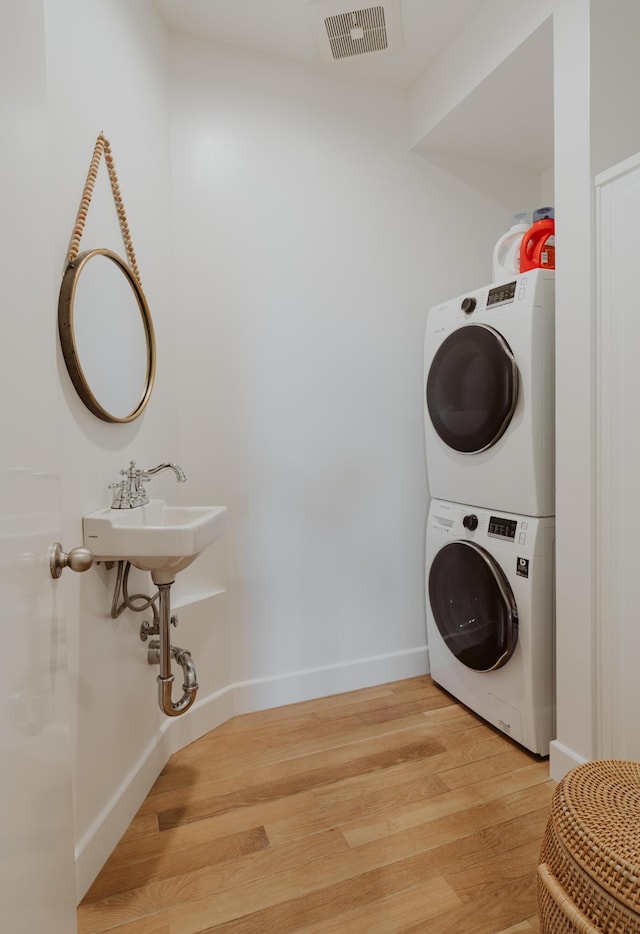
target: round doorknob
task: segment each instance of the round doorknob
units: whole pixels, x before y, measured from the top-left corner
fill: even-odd
[[[67,553],[64,552],[60,543],[55,543],[50,546],[50,566],[51,576],[56,579],[60,578],[63,569],[67,567],[76,572],[83,572],[89,569],[93,563],[93,556],[89,550],[83,547],[78,547],[73,549]]]

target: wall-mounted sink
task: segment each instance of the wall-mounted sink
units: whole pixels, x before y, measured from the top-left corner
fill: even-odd
[[[95,561],[128,561],[137,568],[151,572],[154,584],[172,583],[177,572],[187,567],[208,546],[223,534],[227,519],[227,508],[223,506],[169,506],[162,500],[150,500],[148,504],[130,509],[113,509],[108,507],[84,516],[83,521],[84,544],[92,553]]]

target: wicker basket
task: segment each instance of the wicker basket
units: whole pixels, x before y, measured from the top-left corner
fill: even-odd
[[[616,760],[602,760],[584,764],[570,771],[557,786],[552,799],[550,816],[541,850],[538,872],[538,903],[541,934],[640,934],[640,763]]]

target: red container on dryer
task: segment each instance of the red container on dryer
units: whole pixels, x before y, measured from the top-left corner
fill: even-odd
[[[520,252],[520,273],[536,268],[555,269],[555,224],[553,208],[542,208],[533,212],[533,218],[534,222],[527,232],[523,235]]]

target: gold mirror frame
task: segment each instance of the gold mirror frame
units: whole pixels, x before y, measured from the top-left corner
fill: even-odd
[[[140,283],[128,265],[115,253],[107,249],[94,249],[81,253],[69,263],[63,277],[58,304],[58,326],[63,355],[68,372],[76,391],[84,404],[93,414],[102,420],[113,423],[125,423],[133,421],[141,414],[149,401],[155,378],[156,359],[155,336],[150,312]],[[115,264],[127,279],[136,299],[145,332],[147,355],[147,365],[143,391],[139,401],[128,415],[121,417],[114,415],[102,406],[95,397],[80,361],[74,333],[74,303],[79,276],[89,260],[98,255],[105,256]]]

